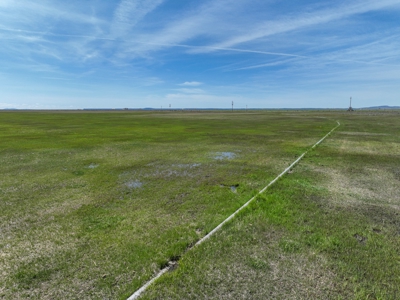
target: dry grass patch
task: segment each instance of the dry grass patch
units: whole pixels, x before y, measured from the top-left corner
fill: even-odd
[[[328,198],[331,200],[337,205],[345,206],[350,205],[361,205],[364,203],[370,203],[376,205],[380,205],[389,206],[398,210],[400,209],[400,195],[398,186],[399,184],[393,173],[385,169],[365,168],[362,173],[358,173],[358,175],[349,176],[341,170],[334,167],[325,167],[310,165],[308,167],[322,176],[327,180],[325,187],[332,195]]]
[[[386,133],[382,133],[364,132],[350,132],[338,131],[335,133],[339,134],[355,136],[384,136],[391,135]]]

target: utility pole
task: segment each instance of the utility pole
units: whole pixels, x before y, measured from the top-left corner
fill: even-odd
[[[232,100],[232,113],[233,111],[234,102]]]
[[[352,97],[350,97],[350,105],[347,111],[350,111],[351,112],[355,110],[352,108]]]

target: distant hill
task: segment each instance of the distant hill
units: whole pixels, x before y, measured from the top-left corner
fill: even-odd
[[[379,109],[389,109],[387,110],[394,109],[400,109],[400,106],[393,106],[384,105],[380,106],[374,106],[370,107],[360,108],[358,109],[374,109],[372,110]]]

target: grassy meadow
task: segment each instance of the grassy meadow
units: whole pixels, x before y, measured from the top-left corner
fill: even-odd
[[[266,299],[398,299],[400,295],[400,112],[289,111],[211,112],[85,112],[18,112],[0,112],[0,299],[125,299],[154,275],[170,260],[179,260],[177,268],[163,277],[143,295],[143,299]],[[328,139],[311,152],[288,174],[207,242],[186,253],[187,249],[248,200],[336,125],[336,119],[342,124]]]

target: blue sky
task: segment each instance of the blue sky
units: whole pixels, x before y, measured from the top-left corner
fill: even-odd
[[[124,0],[120,1],[94,0],[79,1],[43,0],[0,0],[0,108],[62,108],[142,108],[146,107],[199,108],[229,108],[234,100],[234,108],[290,108],[311,107],[330,108],[347,106],[351,95],[354,107],[381,105],[400,105],[400,0],[338,0],[334,1],[316,0],[285,1],[271,0]]]

